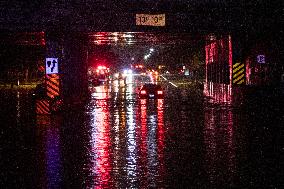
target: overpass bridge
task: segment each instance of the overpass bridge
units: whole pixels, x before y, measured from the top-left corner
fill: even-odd
[[[251,85],[257,85],[279,81],[283,70],[281,59],[284,52],[280,49],[283,31],[279,27],[283,21],[280,15],[283,10],[281,1],[268,2],[264,1],[251,2],[225,1],[158,1],[154,2],[145,0],[135,3],[131,1],[106,2],[102,1],[87,1],[78,2],[37,1],[26,4],[19,2],[5,2],[1,4],[2,16],[0,23],[1,42],[7,44],[11,43],[22,46],[38,46],[44,48],[46,57],[57,57],[60,64],[61,77],[64,85],[68,85],[63,93],[69,94],[86,82],[86,77],[88,58],[91,46],[122,45],[144,45],[148,44],[169,45],[178,45],[188,43],[194,44],[198,41],[204,44],[203,48],[206,59],[205,88],[204,93],[217,101],[224,102],[231,101],[232,86]],[[165,14],[165,26],[142,26],[137,24],[137,14]],[[266,66],[257,65],[256,59],[266,57]],[[227,94],[221,94],[215,91],[226,91]],[[264,74],[268,78],[268,79],[259,78]],[[69,75],[67,82],[65,75]]]

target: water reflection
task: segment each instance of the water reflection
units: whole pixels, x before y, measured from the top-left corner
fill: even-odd
[[[137,101],[135,97],[135,85],[132,78],[127,78],[125,87],[118,87],[117,94],[113,95],[111,99],[106,99],[105,96],[99,96],[105,92],[101,90],[99,94],[94,93],[92,97],[97,97],[92,100],[89,107],[91,116],[91,148],[92,174],[94,178],[94,187],[99,188],[135,188],[156,187],[160,186],[163,181],[164,167],[164,102],[163,100],[154,101],[150,103],[145,100]]]
[[[37,126],[38,132],[40,135],[41,140],[40,144],[39,149],[40,152],[44,152],[44,154],[39,154],[40,159],[44,159],[45,164],[43,169],[41,169],[46,171],[41,176],[41,184],[42,188],[46,188],[51,189],[60,188],[62,185],[62,167],[61,152],[60,143],[59,126],[61,122],[61,121],[60,117],[51,117],[47,115],[43,115],[43,116],[38,115],[37,118]]]
[[[2,171],[4,188],[15,188],[15,184],[22,188],[219,188],[260,188],[279,187],[283,180],[281,176],[281,167],[278,160],[282,149],[281,134],[283,119],[280,109],[280,101],[271,101],[276,104],[272,106],[270,101],[253,100],[245,110],[237,109],[232,110],[229,106],[206,104],[202,106],[194,97],[188,99],[185,92],[182,98],[178,96],[170,96],[164,100],[153,101],[135,99],[135,84],[130,83],[113,89],[108,98],[102,89],[91,101],[88,114],[79,110],[71,110],[62,115],[63,120],[57,120],[53,114],[49,119],[35,118],[31,103],[24,92],[0,93],[1,97],[2,142],[2,156],[4,167]]]
[[[92,93],[92,97],[96,99],[106,99],[110,98],[110,89],[109,91],[108,86],[104,85],[100,85],[102,86],[93,87],[91,91]]]
[[[147,165],[147,131],[148,133],[147,124],[147,108],[146,103],[148,102],[144,99],[141,99],[140,102],[140,140],[141,141],[140,148],[140,159],[141,157],[140,164],[142,165],[141,168],[141,173],[142,175],[148,172],[147,168],[148,167],[144,165]],[[141,180],[141,185],[146,186],[147,186],[147,179],[144,175]]]
[[[153,110],[152,107],[154,105],[146,101],[148,100],[140,99],[140,108],[141,140],[140,150],[141,154],[141,173],[145,175],[141,180],[141,185],[145,187],[155,188],[163,186],[164,172],[164,138],[165,140],[164,131],[164,123],[163,100],[158,100]]]
[[[236,155],[234,141],[233,118],[233,113],[231,107],[220,107],[218,108],[207,108],[205,111],[204,141],[206,150],[205,163],[209,181],[212,187],[220,187],[224,184],[233,185],[236,171]]]
[[[112,121],[113,129],[113,149],[112,147],[113,153],[113,178],[115,183],[115,188],[120,188],[124,187],[123,183],[125,183],[125,174],[126,170],[124,168],[125,164],[125,160],[123,158],[125,155],[126,147],[126,143],[127,141],[125,140],[126,136],[125,129],[127,124],[126,122],[127,120],[126,107],[125,103],[123,99],[125,98],[125,87],[124,82],[117,80],[117,82],[113,82],[114,87],[116,88],[115,92],[116,92],[115,98],[112,99],[113,102],[112,102],[114,106],[112,107],[113,117]]]
[[[164,155],[165,145],[165,138],[164,119],[164,100],[162,99],[158,99],[157,108],[157,113],[158,133],[157,135],[158,141],[157,140],[158,146],[158,164],[159,162],[158,168],[159,175],[158,173],[158,187],[162,187],[163,185],[160,186],[160,180],[161,182],[164,178],[165,174],[165,164],[164,159],[165,159]]]
[[[93,109],[92,115],[91,136],[92,156],[93,169],[92,170],[94,177],[95,185],[99,188],[103,188],[111,186],[111,177],[110,173],[111,169],[110,154],[110,148],[111,144],[110,137],[109,113],[107,100],[102,99],[96,101],[96,108]]]
[[[149,118],[148,126],[149,126],[147,141],[147,151],[148,155],[147,160],[148,158],[148,165],[147,163],[148,169],[148,176],[149,186],[152,187],[156,187],[156,183],[157,169],[158,164],[157,159],[157,151],[156,134],[157,126],[156,118],[154,115],[150,115]]]
[[[17,96],[16,94],[17,98],[17,102],[16,109],[17,113],[16,117],[17,125],[21,124],[20,123],[20,118],[21,114],[20,107],[21,107],[20,100],[20,93],[21,92],[17,91]]]
[[[126,84],[127,82],[126,95],[126,100],[127,104],[126,111],[127,118],[125,119],[127,120],[126,125],[126,129],[127,135],[126,133],[127,147],[127,155],[126,157],[127,161],[127,165],[126,170],[127,168],[127,173],[128,187],[132,188],[136,188],[137,186],[138,177],[137,168],[137,151],[136,126],[134,114],[135,113],[134,108],[134,103],[132,102],[133,98],[133,92],[132,77],[127,77]]]

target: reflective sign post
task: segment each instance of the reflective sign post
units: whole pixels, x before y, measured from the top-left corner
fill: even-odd
[[[61,88],[60,75],[60,62],[63,58],[63,39],[60,35],[50,32],[46,34],[46,47],[45,72],[45,81],[44,85],[46,92],[46,97],[42,99],[37,99],[36,102],[36,113],[38,114],[42,114],[46,115],[51,114],[53,106],[55,100],[57,100],[56,97],[59,97],[61,93],[60,86]]]

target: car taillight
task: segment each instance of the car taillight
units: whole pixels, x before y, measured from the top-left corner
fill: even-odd
[[[146,91],[145,90],[141,90],[140,94],[141,93],[142,94],[146,94]]]
[[[158,95],[162,95],[163,93],[164,92],[160,90],[158,91],[157,92]]]

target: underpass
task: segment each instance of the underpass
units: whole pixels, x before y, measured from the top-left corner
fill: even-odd
[[[283,151],[282,139],[283,133],[283,94],[280,89],[282,69],[280,42],[282,38],[279,31],[280,19],[276,15],[280,13],[282,7],[276,2],[250,4],[250,2],[239,3],[177,2],[120,3],[86,2],[74,5],[70,2],[47,2],[41,4],[29,5],[16,2],[4,4],[3,18],[0,22],[1,36],[1,87],[0,91],[1,153],[2,166],[0,184],[2,188],[272,188],[280,188],[283,184],[283,168],[280,158]],[[161,99],[139,99],[139,89],[144,83],[157,83],[162,85],[165,96]],[[37,84],[47,85],[42,99],[34,99],[34,87],[29,80],[36,79]],[[158,27],[145,25],[147,19],[157,13],[165,23]],[[106,75],[96,75],[98,67],[108,70]],[[140,17],[140,25],[136,24],[139,11],[151,14]],[[59,112],[52,110],[53,105],[63,105]],[[10,81],[5,78],[8,73],[12,76]],[[16,10],[17,15],[11,17]]]

